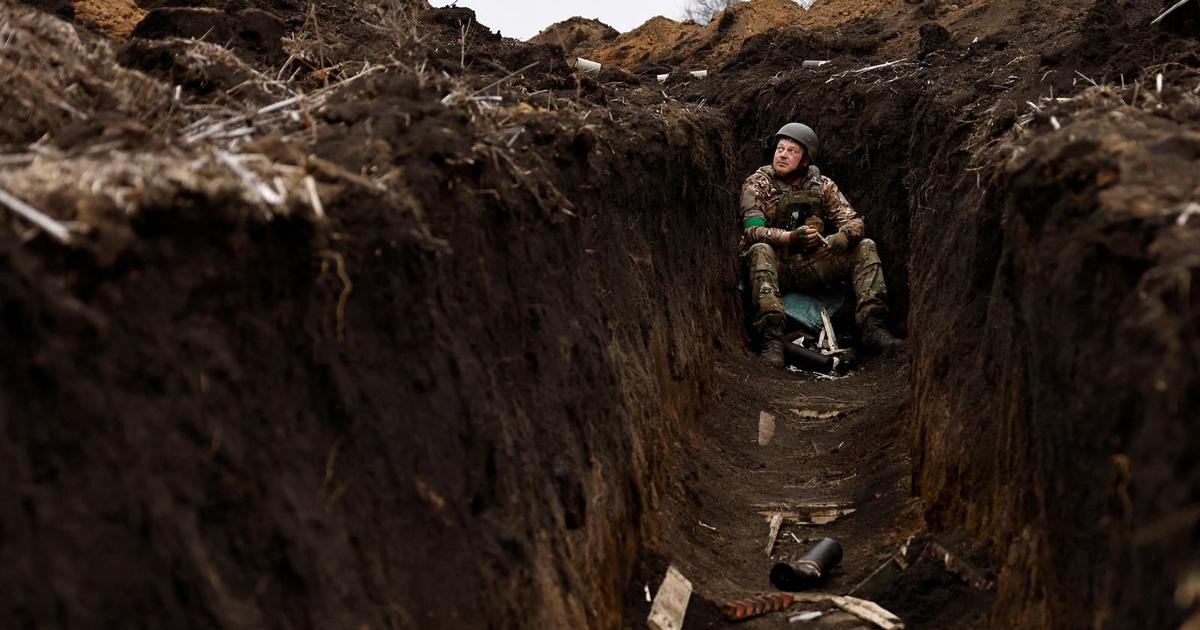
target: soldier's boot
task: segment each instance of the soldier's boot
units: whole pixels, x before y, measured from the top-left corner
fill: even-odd
[[[890,333],[886,328],[882,312],[876,311],[868,315],[864,320],[861,326],[860,335],[861,344],[866,351],[888,356],[905,351],[905,342]]]
[[[760,357],[773,367],[785,367],[785,353],[783,337],[784,331],[784,316],[780,313],[768,313],[761,317],[758,326],[761,334]]]

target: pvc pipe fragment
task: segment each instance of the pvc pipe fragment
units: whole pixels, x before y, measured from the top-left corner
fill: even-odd
[[[695,78],[705,78],[709,75],[707,70],[695,70],[688,73]]]
[[[597,62],[580,57],[577,57],[575,65],[576,70],[583,72],[598,72],[601,68],[601,64]]]
[[[812,69],[813,68],[818,68],[831,62],[828,60],[804,60],[802,63],[802,68]]]
[[[656,78],[659,83],[665,83],[665,82],[669,76],[669,73],[662,73],[664,74],[660,74],[656,75]]]

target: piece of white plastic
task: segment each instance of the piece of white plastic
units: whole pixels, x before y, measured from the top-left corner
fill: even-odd
[[[575,68],[582,72],[598,72],[602,66],[600,63],[580,57],[576,59]]]

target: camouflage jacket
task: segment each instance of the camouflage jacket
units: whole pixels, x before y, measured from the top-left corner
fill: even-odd
[[[773,167],[768,165],[760,168],[750,175],[743,184],[740,205],[744,245],[763,242],[773,245],[781,245],[784,232],[806,225],[821,229],[822,234],[845,233],[851,246],[864,236],[864,223],[832,180],[822,175],[815,166],[810,166],[807,177],[794,188],[776,178]]]

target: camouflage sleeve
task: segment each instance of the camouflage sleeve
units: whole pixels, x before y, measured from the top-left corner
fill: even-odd
[[[748,244],[763,242],[776,246],[786,246],[790,240],[790,234],[784,230],[767,226],[763,203],[770,185],[766,177],[757,172],[747,177],[743,185],[739,207],[744,241]]]
[[[826,220],[836,227],[838,231],[844,232],[850,240],[850,245],[861,239],[865,233],[864,223],[834,182],[827,177],[822,177],[821,194],[823,198],[826,215]]]

